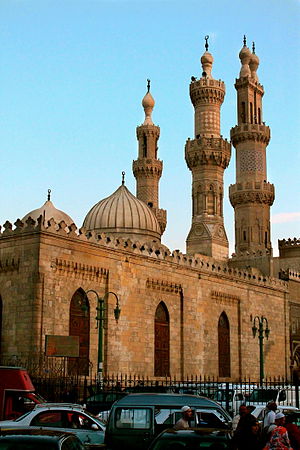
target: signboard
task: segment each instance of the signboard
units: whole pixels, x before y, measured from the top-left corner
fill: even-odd
[[[46,356],[61,357],[79,357],[79,336],[68,336],[50,335],[46,335],[45,346],[45,352]]]

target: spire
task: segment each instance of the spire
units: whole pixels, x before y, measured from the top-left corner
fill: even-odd
[[[251,76],[251,72],[249,66],[250,61],[251,57],[251,52],[247,46],[246,41],[246,36],[244,35],[243,43],[243,47],[240,52],[239,55],[240,60],[242,65],[239,76],[241,78]]]
[[[255,44],[253,41],[252,46],[252,53],[251,58],[249,63],[249,67],[251,72],[251,76],[252,78],[255,82],[259,82],[259,80],[257,75],[257,71],[259,64],[259,59],[258,57],[255,53]]]
[[[150,79],[147,79],[147,92],[142,101],[142,105],[144,109],[145,113],[145,119],[143,125],[154,125],[151,115],[155,104],[155,102],[150,92]]]
[[[47,200],[50,201],[51,193],[51,189],[48,189],[48,191]]]
[[[205,47],[207,53],[208,51],[209,46],[208,43],[209,35],[206,35],[205,38]]]
[[[211,54],[211,53],[208,52],[208,41],[209,37],[207,34],[205,37],[205,47],[206,51],[205,52],[202,56],[201,58],[202,72],[202,77],[205,78],[212,78],[211,69],[212,71],[213,58]]]
[[[126,184],[125,183],[125,171],[122,171],[122,185]]]

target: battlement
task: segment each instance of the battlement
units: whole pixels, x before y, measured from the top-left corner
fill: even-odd
[[[190,84],[190,97],[193,104],[195,106],[200,103],[216,103],[220,104],[223,102],[225,94],[225,83],[220,80],[218,80],[207,78],[201,78],[198,80],[193,80]]]
[[[292,281],[296,281],[300,283],[300,272],[295,271],[291,269],[280,269],[279,275],[280,279],[287,281],[292,280]]]
[[[198,81],[196,78],[191,81],[190,86],[191,90],[192,88],[207,87],[217,87],[222,89],[225,90],[225,83],[221,80],[220,79],[218,80],[210,78],[205,77],[201,77]]]
[[[178,250],[175,250],[171,253],[167,247],[158,242],[149,242],[143,243],[107,235],[104,233],[88,232],[83,228],[77,229],[74,223],[67,227],[64,221],[57,224],[52,218],[45,224],[41,215],[36,222],[30,216],[25,223],[18,219],[15,223],[15,229],[8,220],[4,225],[4,230],[0,229],[0,242],[9,238],[44,232],[64,238],[83,241],[104,248],[125,252],[127,257],[130,255],[142,256],[174,264],[194,270],[199,272],[199,277],[203,274],[214,274],[232,280],[240,280],[257,285],[273,288],[287,290],[287,283],[283,280],[275,278],[267,277],[243,269],[230,267],[226,262],[221,262],[207,256],[201,255],[190,256],[182,253]]]
[[[251,140],[257,142],[261,142],[266,145],[269,143],[271,135],[269,127],[264,124],[252,124],[247,123],[243,124],[237,125],[230,130],[230,135],[232,143],[235,147],[239,143]]]
[[[300,257],[300,240],[295,237],[294,238],[294,239],[289,238],[289,239],[278,240],[278,242],[279,254],[281,258],[291,258]]]
[[[247,88],[250,87],[262,96],[264,95],[264,88],[256,79],[255,81],[252,77],[246,76],[248,77],[241,77],[235,80],[235,86],[236,90],[243,88]]]
[[[240,191],[258,191],[269,192],[274,194],[275,192],[274,185],[268,182],[264,181],[246,181],[244,182],[240,182],[233,184],[229,186],[229,194],[233,194]]]

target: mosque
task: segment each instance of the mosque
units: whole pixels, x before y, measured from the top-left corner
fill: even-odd
[[[67,358],[67,369],[71,374],[75,366],[80,376],[98,372],[105,374],[136,374],[153,379],[169,376],[179,379],[192,375],[213,376],[225,380],[258,379],[260,375],[259,341],[263,342],[265,377],[281,376],[290,379],[300,369],[300,239],[284,239],[278,242],[280,255],[274,258],[271,244],[270,209],[275,199],[275,187],[267,180],[266,149],[270,140],[270,129],[264,121],[262,100],[264,91],[257,74],[260,59],[247,47],[246,38],[239,54],[241,67],[235,86],[237,93],[237,124],[231,129],[229,142],[220,135],[220,111],[225,95],[225,83],[212,76],[213,57],[209,51],[206,38],[205,51],[201,58],[201,76],[190,78],[190,98],[194,108],[194,137],[186,139],[185,159],[192,176],[192,208],[191,227],[186,240],[186,253],[169,250],[161,240],[167,224],[167,211],[160,208],[159,185],[164,163],[158,158],[158,144],[160,129],[152,120],[154,101],[150,91],[150,81],[142,103],[145,113],[144,123],[137,127],[138,155],[133,164],[133,173],[136,180],[136,196],[128,190],[124,180],[112,195],[99,201],[86,215],[82,227],[76,226],[70,216],[53,205],[50,195],[44,204],[13,224],[8,221],[0,228],[0,358],[2,363],[15,359]],[[224,173],[231,159],[231,144],[236,148],[236,179],[229,189],[229,198],[235,214],[235,253],[229,257],[229,246],[223,219]]]

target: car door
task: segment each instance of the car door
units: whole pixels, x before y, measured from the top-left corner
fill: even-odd
[[[91,417],[87,415],[84,412],[72,411],[65,412],[66,416],[66,421],[67,427],[64,429],[77,435],[83,444],[99,444],[104,442],[104,432],[101,428],[99,424]]]

